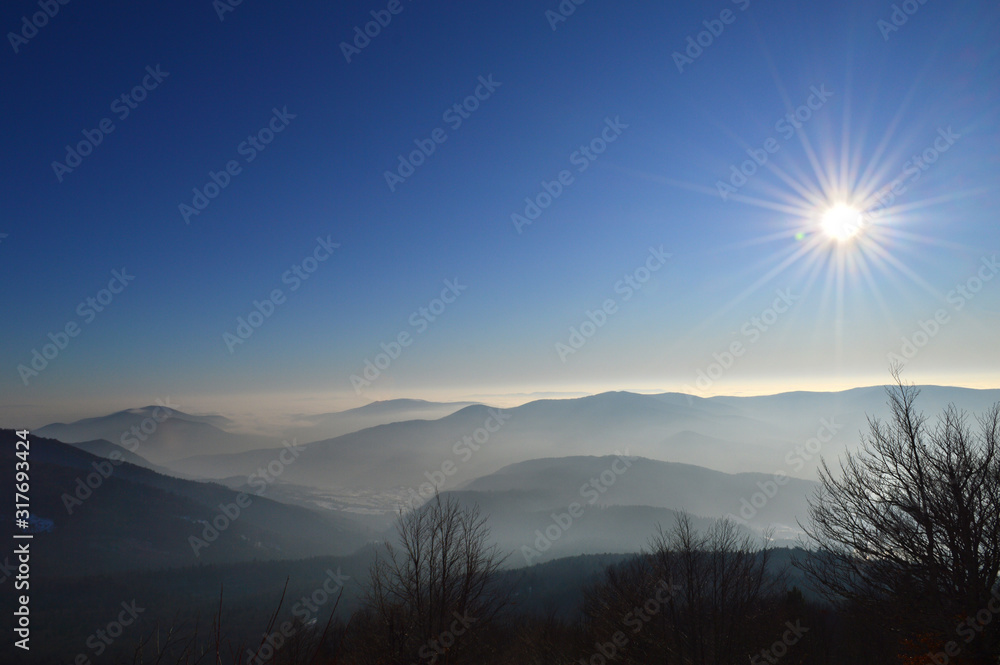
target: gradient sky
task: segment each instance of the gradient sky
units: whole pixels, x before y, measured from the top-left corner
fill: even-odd
[[[15,51],[9,40],[0,48],[3,239],[5,321],[0,331],[0,417],[4,425],[39,424],[172,398],[188,410],[326,411],[392,397],[520,399],[530,394],[697,388],[700,394],[742,394],[884,383],[888,356],[942,308],[950,318],[906,366],[915,382],[998,388],[1000,278],[989,282],[958,311],[947,295],[1000,249],[1000,131],[1000,11],[992,2],[927,2],[886,40],[877,22],[892,20],[892,2],[722,1],[694,3],[585,2],[554,31],[544,13],[558,2],[402,2],[402,11],[348,64],[339,45],[388,3],[241,3],[221,19],[210,0],[176,6],[160,3],[70,2]],[[821,211],[839,200],[870,209],[873,199],[947,128],[960,137],[856,240],[839,245],[817,231]],[[773,136],[781,147],[735,196],[722,201],[715,185]],[[517,232],[510,217],[565,168],[575,180],[532,225]],[[235,158],[243,171],[188,225],[177,207]],[[231,354],[222,337],[277,287],[288,299]],[[349,378],[404,330],[415,340],[372,384],[356,394]],[[383,174],[440,126],[448,137],[405,182],[390,191]],[[619,308],[585,345],[563,363],[555,347],[610,297]],[[51,165],[107,117],[116,128],[60,183]],[[26,386],[18,369],[71,321],[81,332]],[[680,73],[672,56],[726,8],[736,18]],[[296,118],[249,164],[237,147],[285,106]],[[123,267],[136,279],[89,323],[76,310]],[[312,253],[319,236],[341,245],[294,293],[281,276]],[[645,262],[651,245],[672,256],[627,303],[614,285]],[[629,125],[582,174],[570,156],[602,131],[607,117]],[[502,85],[455,130],[442,116],[490,75]],[[439,294],[448,278],[468,287],[423,333],[409,319]],[[157,66],[170,74],[123,120],[111,105]],[[775,125],[809,98],[813,85],[833,95],[787,140]],[[787,289],[799,299],[754,341],[740,331]],[[742,356],[709,386],[695,381],[733,341],[747,342]],[[38,3],[19,0],[0,9],[3,32],[19,31]]]

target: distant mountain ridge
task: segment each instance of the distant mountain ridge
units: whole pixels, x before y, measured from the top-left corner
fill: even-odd
[[[451,460],[456,466],[447,488],[499,470],[508,464],[539,458],[605,454],[628,447],[632,454],[665,461],[685,463],[726,472],[752,471],[810,477],[822,455],[831,460],[858,445],[859,432],[867,429],[867,415],[886,416],[885,395],[881,386],[831,393],[796,392],[770,396],[701,398],[675,393],[651,395],[617,392],[564,400],[544,399],[501,411],[505,422],[494,432],[481,431],[490,418],[491,407],[471,404],[437,420],[410,420],[381,425],[308,444],[304,456],[310,461],[290,471],[283,481],[332,489],[414,487],[425,481],[423,476]],[[202,455],[171,461],[170,466],[179,472],[219,478],[248,474],[271,454],[263,449],[226,455]],[[917,406],[933,417],[951,401],[972,411],[981,411],[1000,398],[1000,390],[951,389],[927,386]],[[474,434],[486,443],[462,443]]]
[[[342,411],[301,417],[302,424],[289,430],[289,436],[295,437],[301,442],[311,442],[333,438],[371,427],[396,422],[411,420],[435,420],[449,415],[476,402],[431,402],[426,400],[402,398],[398,399],[378,401],[359,407]]]
[[[625,552],[642,550],[659,525],[669,528],[680,513],[691,515],[699,528],[707,527],[717,519],[729,518],[742,527],[759,533],[772,528],[775,543],[793,544],[802,533],[797,523],[808,521],[808,498],[818,489],[817,482],[755,473],[727,474],[700,467],[634,457],[615,456],[587,457],[576,456],[533,460],[512,465],[473,481],[450,493],[490,515],[491,532],[504,548],[523,554],[525,546],[531,550],[523,562],[528,564],[574,553]]]
[[[168,400],[163,404],[123,410],[108,415],[82,419],[71,423],[51,423],[35,430],[39,435],[70,443],[105,440],[141,455],[152,463],[161,464],[196,455],[230,454],[279,447],[283,440],[309,442],[341,435],[387,423],[408,420],[441,418],[473,403],[466,402],[442,403],[411,399],[399,399],[377,402],[340,412],[298,417],[296,425],[284,429],[280,438],[236,431],[239,424],[221,415],[192,415],[170,405]]]
[[[219,428],[223,425],[230,425],[231,421],[220,416],[195,416],[168,406],[158,405],[120,411],[107,416],[83,419],[69,424],[55,423],[34,430],[36,434],[69,443],[103,439],[136,453],[158,465],[194,454],[225,454],[253,448],[274,447],[280,445],[280,440],[256,435],[235,434]]]

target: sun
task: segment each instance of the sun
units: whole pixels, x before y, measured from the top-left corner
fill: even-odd
[[[862,228],[862,215],[859,210],[846,204],[837,204],[826,210],[822,217],[821,225],[824,232],[831,238],[840,242],[845,242],[855,237]]]

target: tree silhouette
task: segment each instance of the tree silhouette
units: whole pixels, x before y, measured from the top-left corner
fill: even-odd
[[[486,517],[481,515],[477,506],[464,507],[453,496],[443,499],[438,495],[424,507],[401,515],[397,525],[398,544],[386,543],[370,567],[370,581],[364,610],[358,620],[364,637],[359,648],[367,662],[391,663],[444,662],[451,664],[477,662],[486,647],[484,636],[508,603],[508,595],[498,582],[497,573],[504,560],[496,545],[489,544],[490,535]]]
[[[798,563],[823,593],[892,630],[907,644],[940,644],[940,652],[929,652],[941,661],[995,663],[1000,646],[1000,589],[1000,459],[998,455],[1000,403],[978,417],[978,430],[971,428],[968,415],[949,404],[933,427],[914,407],[919,391],[901,380],[899,366],[891,368],[895,384],[887,389],[892,418],[887,422],[869,416],[869,430],[858,452],[846,455],[835,475],[824,461],[819,472],[821,487],[810,501],[810,520],[804,529],[817,548],[814,555]]]

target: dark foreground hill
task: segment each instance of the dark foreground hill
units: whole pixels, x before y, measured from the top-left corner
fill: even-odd
[[[29,471],[30,532],[35,534],[32,544],[32,566],[45,575],[67,576],[261,559],[289,559],[320,555],[347,554],[363,546],[372,535],[356,523],[336,514],[278,503],[264,496],[243,495],[217,484],[181,480],[124,462],[116,464],[59,441],[30,436]],[[11,430],[0,430],[0,461],[7,470],[0,478],[4,496],[12,497],[13,491],[16,434]],[[0,523],[8,534],[16,531],[12,500],[0,505]],[[13,545],[6,538],[0,560],[8,561]],[[213,523],[216,534],[206,528]]]

